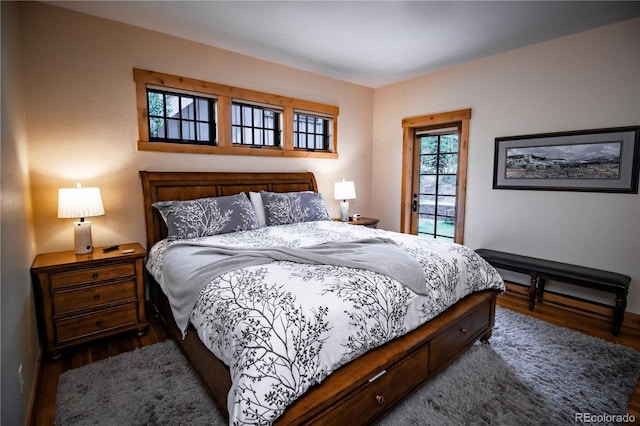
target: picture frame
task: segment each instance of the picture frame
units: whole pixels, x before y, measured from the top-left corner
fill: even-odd
[[[503,137],[495,138],[493,189],[538,190],[600,192],[621,193],[638,193],[638,175],[640,143],[640,126],[621,127]]]

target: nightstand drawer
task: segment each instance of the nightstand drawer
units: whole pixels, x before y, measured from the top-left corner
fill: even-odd
[[[130,299],[135,301],[136,297],[136,284],[135,280],[129,280],[127,281],[89,287],[84,287],[80,289],[69,291],[60,291],[52,295],[54,314],[60,314],[82,309],[92,308],[111,303]]]
[[[130,277],[135,275],[135,263],[126,263],[117,265],[77,270],[72,272],[56,273],[51,276],[51,287],[54,288],[77,284],[84,283],[88,283],[117,278]]]
[[[72,340],[107,331],[129,325],[135,325],[138,321],[138,317],[135,303],[117,308],[80,316],[67,318],[62,320],[55,321],[55,326],[57,341],[61,343]]]

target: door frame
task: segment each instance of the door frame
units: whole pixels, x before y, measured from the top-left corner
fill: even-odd
[[[411,223],[417,223],[417,212],[413,212],[411,207],[413,182],[415,174],[419,172],[414,165],[414,142],[417,130],[429,128],[456,126],[460,129],[459,141],[456,209],[454,242],[463,244],[464,230],[464,217],[466,201],[466,186],[469,133],[469,124],[471,116],[471,108],[461,110],[402,119],[403,137],[402,185],[401,194],[401,221],[400,228],[402,233],[412,233]]]

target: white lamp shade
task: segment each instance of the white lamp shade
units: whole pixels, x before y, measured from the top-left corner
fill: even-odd
[[[335,183],[334,190],[334,199],[338,200],[342,200],[355,199],[356,195],[355,186],[353,181],[344,181]]]
[[[83,218],[87,217],[100,216],[105,214],[104,208],[102,202],[99,188],[95,187],[79,187],[75,188],[60,188],[58,202],[58,218]]]
[[[87,217],[100,216],[105,214],[99,188],[95,187],[84,188],[78,183],[76,188],[60,188],[58,200],[58,218],[78,218],[81,220],[74,222],[74,232],[75,254],[87,254],[93,251],[91,231],[91,223],[83,219]]]

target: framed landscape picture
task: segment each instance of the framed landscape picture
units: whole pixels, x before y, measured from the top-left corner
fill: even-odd
[[[528,135],[495,138],[495,154],[493,184],[493,189],[515,189],[638,193],[638,176],[640,141],[640,126]]]

